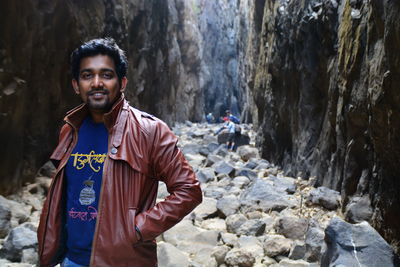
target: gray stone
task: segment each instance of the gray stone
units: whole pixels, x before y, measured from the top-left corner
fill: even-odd
[[[308,204],[310,202],[314,204],[320,205],[330,210],[334,210],[338,208],[340,204],[340,196],[339,192],[330,189],[326,187],[321,186],[311,191],[309,196],[307,200]]]
[[[158,266],[163,267],[189,267],[189,257],[174,246],[168,243],[163,242],[159,242],[157,246],[157,250]]]
[[[233,166],[230,164],[224,161],[220,161],[222,162],[218,162],[214,165],[215,171],[218,174],[225,174],[229,175],[233,174],[235,170]]]
[[[296,260],[286,259],[282,259],[279,263],[278,267],[310,267],[310,264],[307,262],[303,260]]]
[[[250,179],[251,180],[253,180],[257,178],[257,173],[254,171],[250,169],[246,168],[240,168],[235,171],[235,176],[244,176]]]
[[[304,218],[292,217],[285,216],[278,219],[276,224],[275,226],[276,232],[283,235],[287,238],[294,239],[299,239],[303,240],[305,239],[305,235],[308,228],[308,220]]]
[[[219,146],[213,153],[214,154],[222,157],[226,157],[228,153],[228,150],[225,144],[223,144]]]
[[[278,192],[274,186],[269,183],[264,179],[256,178],[252,184],[241,194],[240,199],[242,205],[241,209],[246,212],[257,210],[261,210],[265,212],[268,212],[272,210],[279,211],[289,207],[294,207],[298,204],[295,199],[284,192]]]
[[[259,156],[258,149],[254,147],[252,147],[248,145],[244,145],[239,147],[238,146],[237,152],[243,161],[247,161],[251,159],[252,158],[256,158]]]
[[[219,265],[223,264],[225,260],[226,255],[230,249],[228,246],[224,245],[220,246],[218,246],[214,248],[212,253],[211,256],[214,257],[218,264]]]
[[[289,254],[293,241],[289,240],[282,236],[276,235],[268,235],[266,239],[263,244],[265,254],[269,257],[283,256],[287,256]]]
[[[217,207],[218,213],[221,218],[225,218],[231,215],[236,213],[239,209],[240,205],[240,203],[237,197],[229,195],[218,199],[217,203]]]
[[[47,177],[52,178],[54,175],[56,171],[56,169],[54,165],[51,161],[47,161],[40,169],[39,168],[38,175]]]
[[[371,206],[370,198],[366,195],[362,197],[356,197],[352,199],[350,203],[346,206],[345,217],[346,221],[350,222],[351,223],[359,223],[363,221],[370,221],[373,213]]]
[[[276,187],[278,191],[282,191],[286,192],[290,194],[294,194],[296,191],[296,183],[295,178],[270,176],[269,179],[270,180],[273,182],[274,187]]]
[[[198,154],[200,149],[200,145],[192,143],[186,145],[181,149],[182,151],[184,155],[185,153],[185,157],[187,154],[191,154],[193,155]]]
[[[251,169],[255,169],[258,165],[256,161],[253,161],[251,160],[247,162],[244,166],[246,168]]]
[[[196,172],[196,176],[201,183],[207,183],[214,180],[215,178],[215,174],[213,169],[211,168],[204,168],[202,169],[201,169]]]
[[[212,198],[206,197],[204,197],[202,203],[195,208],[192,212],[193,215],[194,213],[194,218],[199,221],[200,221],[218,216],[217,215],[217,200]]]
[[[201,228],[209,230],[215,230],[221,232],[226,232],[226,225],[225,220],[218,218],[211,218],[213,219],[208,219],[201,222]]]
[[[179,242],[186,240],[189,241],[194,240],[195,236],[201,232],[201,229],[193,225],[191,221],[189,220],[183,220],[177,224],[170,229],[163,233],[163,239],[167,242],[171,244],[176,246]]]
[[[237,246],[237,247],[245,250],[249,252],[256,258],[260,257],[260,256],[264,255],[264,252],[263,247],[261,243],[256,237],[252,236],[247,236],[243,235],[238,239]]]
[[[254,265],[255,261],[255,257],[249,252],[243,249],[238,248],[234,248],[228,252],[225,258],[225,262],[230,266],[248,267],[252,267]]]
[[[205,196],[210,198],[219,199],[225,195],[226,194],[226,190],[225,189],[215,185],[208,185],[207,187],[203,188],[204,197]]]
[[[39,262],[38,254],[35,248],[29,248],[27,249],[22,250],[22,253],[21,262],[28,263],[33,265],[37,265]]]
[[[3,246],[1,249],[1,254],[5,255],[5,258],[12,261],[21,261],[22,255],[22,251],[25,249],[36,248],[38,243],[37,238],[36,231],[31,230],[36,228],[28,222],[24,224],[16,227],[17,228],[12,229],[4,242]]]
[[[305,243],[306,247],[306,253],[304,258],[308,261],[313,262],[320,261],[321,257],[321,249],[324,243],[324,237],[325,235],[323,230],[318,227],[310,225],[310,227],[307,232],[306,235]]]
[[[221,239],[223,243],[231,247],[237,246],[238,238],[235,234],[231,233],[221,233]]]
[[[11,216],[12,216],[10,208],[8,204],[6,202],[5,204],[4,198],[0,198],[0,238],[3,238],[7,236],[11,229]]]
[[[334,217],[330,222],[328,226],[325,230],[325,237],[326,249],[322,257],[321,262],[321,266],[362,266],[379,267],[383,266],[388,267],[400,266],[400,262],[399,258],[394,252],[390,245],[379,235],[379,233],[366,222],[354,225],[347,223],[338,217]]]
[[[247,220],[247,218],[242,214],[234,214],[229,216],[225,219],[227,227],[228,232],[232,233],[236,233],[236,232],[242,224],[243,225]]]
[[[245,221],[243,224],[241,224],[239,228],[236,229],[235,233],[240,235],[257,236],[264,234],[266,226],[266,223],[261,219],[253,219]]]
[[[222,157],[214,154],[210,154],[207,156],[206,167],[210,167],[217,163],[218,162],[222,161],[223,159]]]
[[[232,184],[236,187],[240,189],[244,188],[244,187],[250,183],[250,179],[248,177],[242,176],[238,176],[236,177],[232,180]]]
[[[292,245],[291,249],[289,253],[289,258],[295,260],[303,259],[303,258],[305,255],[306,250],[306,246],[304,242],[305,241],[302,241],[296,240]]]

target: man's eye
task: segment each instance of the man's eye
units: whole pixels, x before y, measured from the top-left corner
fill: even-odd
[[[88,73],[85,73],[81,74],[81,77],[84,79],[90,79],[92,76],[92,74]]]
[[[105,73],[104,72],[103,77],[107,79],[112,79],[113,77],[114,76],[110,73]]]

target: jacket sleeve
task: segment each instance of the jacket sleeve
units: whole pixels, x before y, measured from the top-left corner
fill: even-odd
[[[182,152],[177,146],[177,138],[168,127],[166,124],[158,120],[155,128],[153,146],[150,157],[154,173],[157,178],[165,183],[170,194],[165,200],[157,204],[151,209],[137,215],[136,219],[136,225],[143,241],[149,240],[153,239],[176,224],[202,202],[202,194],[199,183],[196,178],[193,170],[186,160]]]

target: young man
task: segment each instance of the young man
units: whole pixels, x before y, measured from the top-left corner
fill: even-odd
[[[53,266],[59,263],[63,266],[119,266],[157,266],[156,244],[155,238],[178,222],[202,201],[201,189],[193,171],[176,145],[177,140],[166,124],[154,117],[131,107],[125,99],[123,93],[127,84],[127,61],[123,51],[118,47],[112,39],[95,39],[83,44],[71,54],[71,64],[73,77],[72,84],[75,91],[82,99],[83,104],[68,112],[60,134],[59,143],[51,157],[58,167],[45,201],[38,230],[40,267]],[[170,194],[164,201],[155,205],[159,180],[165,182]]]

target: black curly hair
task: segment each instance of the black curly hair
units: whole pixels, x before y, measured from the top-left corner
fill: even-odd
[[[71,71],[72,75],[75,80],[79,81],[80,64],[82,58],[88,57],[95,56],[100,54],[110,56],[113,60],[116,68],[116,72],[119,80],[121,83],[122,78],[126,76],[128,65],[127,59],[125,53],[116,43],[114,39],[110,38],[99,38],[97,39],[93,39],[84,43],[72,52],[70,60],[71,67]]]

